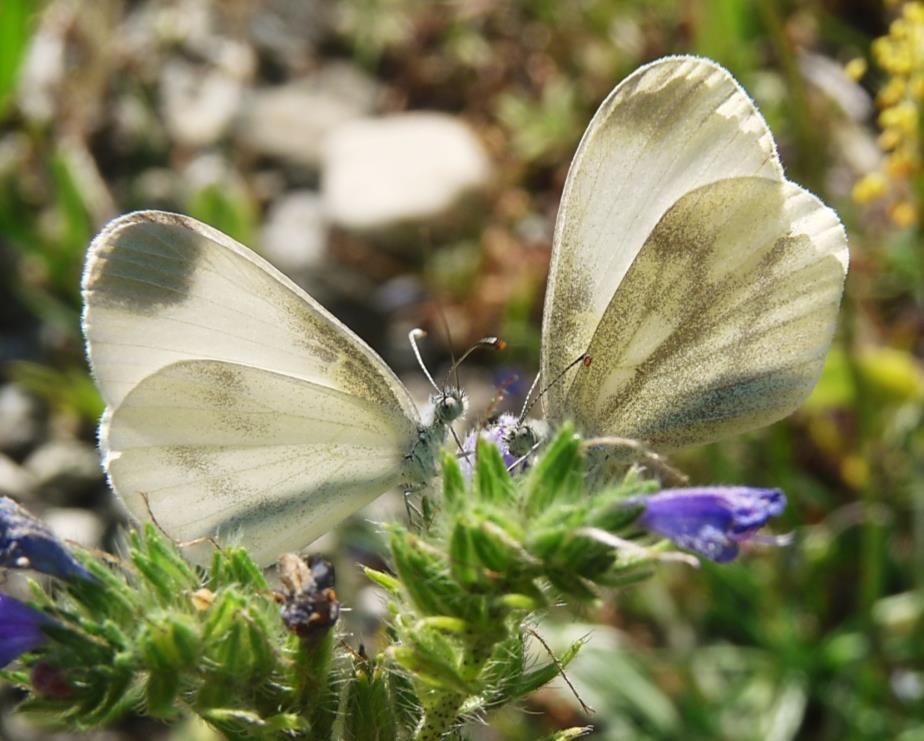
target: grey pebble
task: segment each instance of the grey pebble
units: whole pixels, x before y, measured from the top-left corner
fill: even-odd
[[[0,452],[0,495],[10,497],[20,503],[28,502],[34,497],[38,483],[35,475],[21,466],[9,457]]]
[[[308,190],[298,190],[285,194],[270,207],[266,222],[260,233],[260,244],[263,254],[275,265],[289,275],[307,272],[318,268],[325,260],[327,229],[318,193]]]
[[[41,401],[15,384],[0,385],[0,451],[18,459],[29,452],[45,435],[47,417],[44,406]]]
[[[326,136],[347,122],[371,113],[378,96],[378,86],[363,73],[349,64],[329,65],[314,75],[281,85],[263,87],[253,91],[242,106],[242,113],[237,125],[237,135],[241,145],[258,153],[312,169],[317,169],[321,158],[321,143]]]
[[[57,536],[66,541],[71,541],[87,548],[99,549],[102,545],[106,527],[101,518],[91,511],[83,508],[57,507],[46,510],[42,519],[54,532]]]
[[[35,450],[25,461],[24,468],[35,477],[40,496],[50,503],[64,505],[86,504],[92,501],[101,492],[105,490],[103,473],[101,468],[99,455],[95,447],[77,440],[51,440]]]

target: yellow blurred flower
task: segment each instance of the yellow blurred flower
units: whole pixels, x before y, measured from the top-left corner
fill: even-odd
[[[855,489],[861,489],[868,483],[870,475],[869,467],[865,459],[857,454],[845,456],[840,467],[840,473],[843,480],[850,486]]]
[[[902,142],[901,132],[896,129],[887,129],[882,132],[878,138],[878,144],[882,150],[887,152],[896,148]]]
[[[854,201],[859,204],[865,204],[884,196],[887,190],[887,182],[885,177],[882,173],[874,172],[866,175],[854,184],[852,191],[852,196]]]
[[[902,100],[906,93],[906,84],[904,78],[890,78],[877,95],[876,100],[877,104],[881,107],[893,106]]]
[[[853,80],[858,82],[866,74],[868,67],[866,60],[862,58],[854,58],[847,63],[844,68],[845,74]]]
[[[895,224],[902,227],[912,226],[916,221],[916,211],[913,205],[905,201],[894,204],[890,209],[890,217]]]
[[[910,153],[905,150],[899,150],[887,158],[885,166],[886,173],[891,179],[896,180],[909,177],[913,175],[918,163],[916,158]]]
[[[903,8],[903,15],[905,19],[916,25],[924,25],[924,3],[918,2],[907,2]]]
[[[888,211],[894,224],[904,227],[917,223],[918,210],[916,199],[924,174],[922,165],[919,102],[924,99],[924,2],[889,3],[901,11],[890,25],[888,34],[873,40],[870,50],[874,63],[886,73],[886,78],[875,99],[880,111],[877,121],[881,131],[878,141],[880,148],[888,154],[880,171],[866,174],[857,181],[852,190],[852,197],[857,204],[865,204],[887,197],[893,200]],[[845,72],[853,79],[859,79],[867,72],[864,59],[853,59],[846,65]]]

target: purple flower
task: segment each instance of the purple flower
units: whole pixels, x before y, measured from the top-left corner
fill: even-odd
[[[52,622],[51,618],[6,594],[0,593],[0,668],[5,666],[22,654],[34,650],[46,640],[41,627]]]
[[[8,497],[0,497],[0,566],[10,568],[28,568],[66,580],[77,578],[92,580],[91,575],[73,556],[58,537],[45,525]]]
[[[509,451],[509,441],[520,425],[516,416],[506,413],[500,415],[495,422],[480,430],[473,430],[466,438],[463,444],[463,453],[460,458],[459,462],[465,478],[470,480],[474,466],[477,436],[496,446],[500,451],[505,464],[509,468],[520,458]]]
[[[663,490],[647,497],[633,497],[626,501],[630,504],[642,504],[646,507],[636,522],[640,526],[672,541],[679,546],[696,552],[716,562],[726,562],[736,558],[740,543],[755,538],[756,531],[766,524],[769,518],[780,515],[785,509],[786,499],[782,491],[775,489],[761,489],[746,487],[717,487],[710,487]],[[767,542],[781,544],[780,539],[761,539]]]

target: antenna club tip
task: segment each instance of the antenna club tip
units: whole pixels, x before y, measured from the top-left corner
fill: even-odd
[[[590,354],[585,354],[582,359],[582,366],[586,368],[590,366],[592,362],[593,358]]]
[[[417,327],[411,330],[408,334],[409,338],[414,339],[420,339],[426,337],[427,335],[426,331],[421,328]]]

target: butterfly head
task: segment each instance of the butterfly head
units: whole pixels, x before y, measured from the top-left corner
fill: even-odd
[[[519,419],[515,427],[508,431],[504,439],[510,454],[519,458],[530,455],[548,436],[548,425],[544,421],[533,419],[527,420]]]
[[[539,436],[530,423],[523,423],[517,427],[506,436],[505,441],[511,454],[517,457],[521,457],[529,454],[539,441]]]
[[[440,393],[432,395],[430,400],[434,411],[434,419],[444,424],[450,424],[463,416],[467,408],[467,397],[460,388],[447,386]]]

